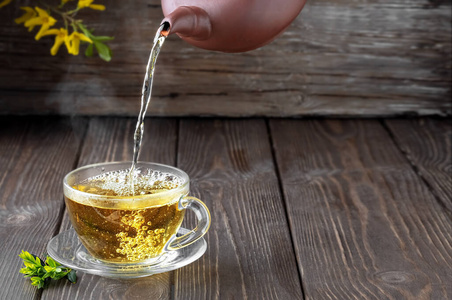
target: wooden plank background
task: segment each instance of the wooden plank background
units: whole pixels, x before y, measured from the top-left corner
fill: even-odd
[[[193,179],[191,183],[191,194],[200,197],[210,208],[213,222],[206,239],[209,246],[206,255],[188,267],[177,270],[174,285],[174,299],[303,299],[302,289],[294,255],[290,233],[274,164],[266,126],[264,120],[181,120],[179,135],[178,167],[186,171]]]
[[[302,12],[285,33],[272,43],[260,49],[240,54],[228,54],[197,49],[172,36],[166,41],[159,58],[149,115],[168,116],[193,116],[204,115],[227,116],[304,116],[308,115],[361,116],[414,114],[427,115],[440,115],[451,114],[451,1],[403,0],[309,0]],[[44,38],[38,42],[21,26],[14,24],[13,18],[21,14],[18,7],[31,2],[18,0],[0,10],[0,114],[137,115],[144,71],[154,34],[163,16],[159,0],[103,1],[108,9],[104,12],[92,12],[85,16],[99,34],[112,35],[116,38],[111,44],[114,56],[110,64],[97,59],[68,56],[62,48],[55,58],[48,53],[54,39]]]
[[[452,194],[452,167],[451,163],[452,147],[452,120],[432,119],[423,119],[404,120],[384,120],[393,135],[400,148],[406,155],[411,164],[414,166],[415,170],[421,174],[423,179],[432,191],[432,192],[447,209],[448,211],[452,212],[452,202],[450,198]]]
[[[74,168],[81,140],[72,128],[75,123],[84,132],[85,124],[77,122],[73,123],[66,119],[52,118],[30,118],[26,120],[22,118],[14,119],[10,117],[2,117],[0,124],[0,164],[2,171],[0,177],[0,262],[1,266],[0,281],[4,287],[0,289],[0,299],[36,299],[42,293],[29,284],[23,281],[23,274],[19,273],[21,263],[17,256],[23,250],[33,253],[41,257],[46,251],[47,241],[58,232],[64,207],[61,196],[62,190],[61,181],[65,174]]]
[[[204,200],[212,214],[212,225],[206,236],[208,250],[199,260],[178,270],[135,280],[115,280],[77,272],[78,281],[76,285],[63,281],[53,282],[47,290],[39,291],[19,273],[21,261],[17,256],[22,249],[44,256],[46,244],[52,236],[71,227],[64,209],[61,181],[65,173],[78,166],[96,162],[130,159],[135,118],[90,117],[86,118],[51,118],[1,117],[0,122],[0,227],[1,299],[238,299],[450,299],[452,295],[452,224],[450,168],[451,164],[451,135],[450,120],[441,119],[381,120],[336,120],[152,118],[147,121],[141,159],[175,165],[187,171],[191,178],[191,194]],[[193,218],[189,218],[184,226],[188,227]]]
[[[287,206],[289,219],[294,232],[294,241],[303,280],[304,292],[307,299],[450,299],[452,291],[451,277],[452,256],[450,243],[452,239],[451,211],[444,206],[442,202],[450,202],[450,194],[438,200],[431,192],[429,188],[415,172],[382,125],[377,120],[349,121],[315,121],[278,120],[270,122],[276,156]],[[394,135],[397,139],[405,132],[413,148],[435,152],[443,136],[437,135],[429,141],[415,138],[415,129],[403,131],[394,127]],[[449,159],[447,164],[450,168],[450,149],[437,155],[436,165],[441,169],[444,161]],[[437,173],[431,172],[428,179],[443,182],[442,172]],[[411,124],[406,121],[400,122],[398,126]],[[450,132],[445,134],[450,140]],[[450,179],[446,185],[450,186]]]

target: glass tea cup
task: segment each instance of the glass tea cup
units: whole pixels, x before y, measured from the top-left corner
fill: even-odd
[[[132,162],[108,162],[84,166],[66,174],[63,183],[65,202],[71,222],[81,242],[94,258],[109,263],[132,264],[147,264],[151,263],[166,253],[177,250],[190,245],[198,240],[207,232],[210,225],[210,214],[205,204],[196,198],[188,196],[189,190],[189,176],[181,170],[167,165],[145,162],[138,162],[135,167],[133,185],[128,173]],[[194,211],[198,222],[196,227],[182,236],[176,236],[187,209]]]

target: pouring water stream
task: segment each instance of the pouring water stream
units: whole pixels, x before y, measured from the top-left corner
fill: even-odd
[[[130,181],[132,193],[134,196],[134,178],[133,174],[135,170],[141,147],[144,130],[144,120],[151,98],[152,86],[156,62],[161,48],[169,33],[169,23],[164,22],[158,29],[155,36],[147,65],[142,89],[141,104],[140,112],[138,118],[134,135],[133,154],[132,164],[128,176]]]

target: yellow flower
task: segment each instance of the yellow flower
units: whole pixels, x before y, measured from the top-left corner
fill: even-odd
[[[90,4],[95,0],[79,0],[78,5],[78,7],[79,9],[87,7],[92,8],[90,9],[101,10],[101,11],[105,10],[105,6],[104,5],[94,4]]]
[[[0,2],[0,8],[9,4],[12,0],[2,0],[4,1]]]
[[[24,23],[30,19],[36,17],[37,15],[36,11],[33,8],[29,7],[22,7],[20,8],[26,12],[20,17],[15,19],[15,23],[18,24]],[[36,26],[32,25],[34,26],[29,26],[29,31],[34,30],[32,29]]]
[[[80,41],[85,41],[91,43],[93,43],[91,39],[85,35],[81,33],[77,32],[73,32],[67,39],[70,44],[70,46],[68,49],[70,54],[77,55],[79,54],[79,52]]]
[[[55,41],[53,46],[51,49],[51,55],[55,56],[63,42],[64,42],[69,53],[70,53],[70,45],[68,37],[68,32],[65,28],[62,28],[58,29],[51,29],[46,31],[43,35],[43,36],[48,35],[55,35]]]
[[[36,40],[39,40],[46,31],[52,26],[56,23],[56,19],[55,19],[49,15],[46,11],[38,7],[35,7],[36,11],[38,12],[38,16],[32,18],[26,21],[24,25],[27,27],[35,26],[38,25],[42,25],[39,31],[35,37]]]

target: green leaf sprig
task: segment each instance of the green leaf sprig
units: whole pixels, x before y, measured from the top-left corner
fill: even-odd
[[[114,37],[104,36],[97,36],[93,35],[93,30],[90,30],[80,23],[78,25],[85,35],[91,39],[94,42],[89,44],[85,52],[85,56],[90,57],[94,56],[93,55],[93,48],[95,47],[100,58],[106,61],[110,61],[112,57],[112,52],[108,45],[104,43],[114,39]]]
[[[20,270],[20,273],[25,274],[24,277],[26,278],[30,278],[33,286],[35,286],[39,289],[47,287],[51,279],[58,280],[66,277],[71,283],[76,283],[76,271],[61,265],[50,257],[48,255],[44,263],[39,257],[22,250],[22,253],[18,255],[23,261],[25,267]]]

